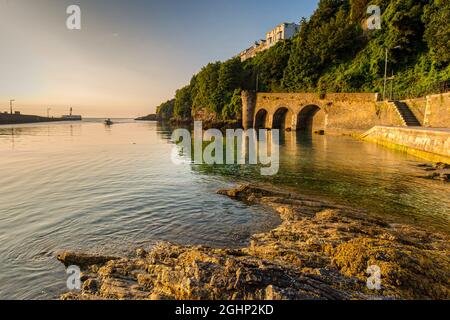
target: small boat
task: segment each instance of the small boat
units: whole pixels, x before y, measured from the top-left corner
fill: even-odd
[[[113,124],[114,123],[110,120],[112,119],[107,119],[104,121],[105,125],[109,125],[108,126]]]

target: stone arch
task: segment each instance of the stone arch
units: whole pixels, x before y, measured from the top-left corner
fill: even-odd
[[[285,107],[281,107],[277,109],[273,115],[272,122],[272,129],[282,129],[280,130],[292,129],[292,117],[293,113],[292,112],[289,108]]]
[[[267,126],[268,112],[264,109],[259,109],[255,116],[254,127],[256,129],[265,129]]]
[[[297,116],[297,130],[302,131],[312,131],[313,125],[313,121],[314,117],[318,112],[322,110],[319,106],[315,105],[308,105],[304,107],[303,107]]]

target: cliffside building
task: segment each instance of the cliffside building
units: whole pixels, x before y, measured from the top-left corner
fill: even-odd
[[[266,33],[266,39],[258,41],[251,47],[243,51],[239,55],[242,61],[252,58],[258,53],[267,50],[278,42],[282,40],[290,39],[297,33],[299,29],[299,25],[292,23],[282,23],[272,30]]]

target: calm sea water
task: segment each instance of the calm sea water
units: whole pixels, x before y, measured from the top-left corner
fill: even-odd
[[[358,207],[370,214],[380,215],[391,221],[401,221],[449,233],[450,187],[442,183],[417,178],[422,172],[416,166],[421,160],[374,145],[343,137],[317,136],[310,137],[287,132],[282,141],[280,174],[272,177],[261,177],[257,168],[250,166],[213,167],[185,164],[178,166],[171,163],[170,156],[173,146],[169,141],[170,131],[155,123],[138,123],[124,119],[107,128],[99,121],[92,120],[76,123],[64,123],[0,126],[0,299],[37,299],[56,298],[65,288],[66,275],[63,267],[55,258],[55,252],[65,249],[83,249],[111,254],[127,254],[135,246],[150,246],[157,241],[166,240],[184,244],[204,244],[212,246],[244,246],[251,234],[272,228],[280,221],[272,212],[257,206],[250,207],[215,194],[215,190],[243,182],[269,182],[295,189],[302,192]]]

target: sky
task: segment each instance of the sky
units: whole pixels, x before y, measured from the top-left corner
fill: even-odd
[[[57,116],[68,113],[70,107],[85,117],[136,117],[154,112],[157,105],[173,97],[176,90],[189,83],[191,77],[209,62],[229,59],[250,46],[257,40],[263,38],[266,32],[283,22],[299,22],[302,17],[309,17],[317,6],[318,0],[288,0],[282,1],[252,0],[32,0],[0,0],[0,111],[9,110],[9,99],[15,99],[14,109],[26,114],[46,115],[49,107],[50,115]],[[75,4],[81,7],[81,30],[70,30],[66,27],[67,7]]]

